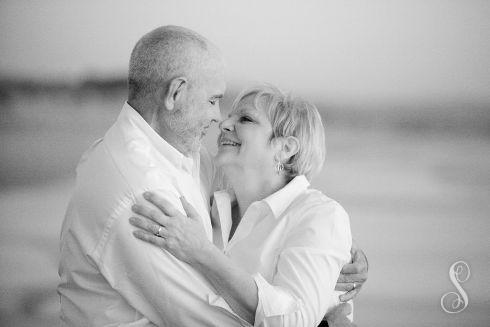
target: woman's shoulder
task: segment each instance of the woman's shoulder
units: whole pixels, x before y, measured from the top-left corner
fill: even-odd
[[[318,190],[309,188],[299,195],[290,205],[289,210],[299,211],[310,214],[318,212],[321,212],[323,217],[346,217],[348,220],[348,215],[344,208],[335,200],[329,197],[322,192]]]
[[[288,245],[293,246],[296,244],[303,246],[308,243],[310,247],[332,247],[332,242],[337,243],[336,246],[350,248],[351,237],[350,222],[349,216],[342,206],[336,201],[328,197],[320,191],[313,189],[308,189],[293,201],[287,210],[289,229]]]

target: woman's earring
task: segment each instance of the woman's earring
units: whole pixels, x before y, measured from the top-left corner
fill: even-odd
[[[278,175],[282,173],[281,172],[284,170],[284,166],[282,162],[278,161],[276,163],[275,169],[276,167],[276,172]]]

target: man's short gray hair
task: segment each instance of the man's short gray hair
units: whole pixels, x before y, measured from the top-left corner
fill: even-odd
[[[271,85],[259,85],[244,90],[234,101],[232,107],[234,111],[241,100],[249,96],[253,97],[254,106],[265,111],[272,126],[272,133],[271,140],[277,137],[284,137],[293,136],[297,138],[299,142],[299,150],[289,161],[284,163],[284,171],[292,178],[298,175],[305,175],[309,180],[322,169],[325,159],[325,140],[324,129],[321,117],[315,105],[299,97],[294,97],[289,94],[284,93],[276,87]]]
[[[193,31],[182,27],[169,25],[160,27],[153,30],[142,37],[137,43],[132,51],[129,65],[128,84],[129,93],[128,99],[132,99],[139,98],[154,94],[156,89],[172,79],[181,76],[187,77],[191,79],[195,78],[193,72],[205,58],[210,49],[215,47],[204,37]]]

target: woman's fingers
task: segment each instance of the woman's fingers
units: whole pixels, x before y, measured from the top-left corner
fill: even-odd
[[[158,211],[158,210],[142,205],[138,204],[136,204],[132,206],[132,211],[153,221],[160,225],[165,226],[167,225],[169,221],[169,217],[168,217],[163,213]]]
[[[157,236],[162,237],[166,237],[168,234],[168,230],[164,227],[160,225],[156,224],[149,220],[140,218],[138,217],[131,217],[129,220],[132,225],[136,227],[140,228]]]
[[[134,236],[139,239],[157,246],[161,248],[166,248],[166,241],[164,238],[156,236],[151,233],[145,231],[139,230],[137,230],[133,232]]]
[[[181,196],[180,199],[183,207],[186,213],[189,218],[195,219],[199,218],[199,215],[193,206],[188,202],[184,196]]]
[[[146,192],[142,195],[146,200],[153,204],[158,208],[165,214],[170,217],[177,216],[181,215],[181,213],[173,206],[171,202],[153,192]]]

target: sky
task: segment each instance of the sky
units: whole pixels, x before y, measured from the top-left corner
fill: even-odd
[[[334,99],[348,99],[355,102],[428,99],[444,101],[470,101],[490,104],[490,1],[464,0],[383,0],[355,1],[337,0],[228,1],[222,0],[198,1],[175,0],[163,1],[144,0],[140,1],[104,0],[91,1],[55,0],[0,0],[0,76],[41,80],[61,80],[74,81],[89,77],[124,76],[131,49],[141,36],[157,26],[170,24],[181,25],[201,33],[220,47],[227,61],[228,81],[232,83],[270,82],[286,90],[292,90],[305,95],[319,95]]]

